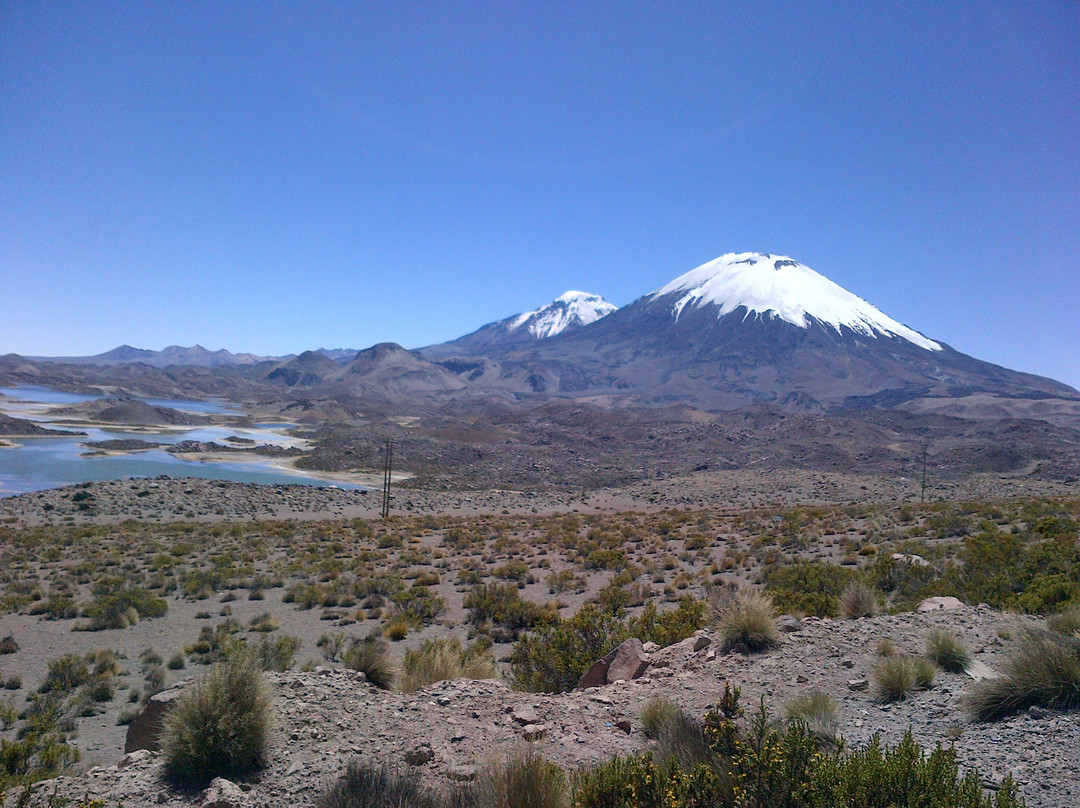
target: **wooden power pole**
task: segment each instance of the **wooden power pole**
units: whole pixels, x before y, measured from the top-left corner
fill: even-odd
[[[924,443],[922,455],[922,472],[921,489],[920,504],[924,504],[925,499],[927,476],[927,456],[928,444]]]
[[[385,448],[383,485],[382,494],[381,518],[388,518],[390,509],[390,491],[392,467],[393,449],[392,441],[387,440]]]

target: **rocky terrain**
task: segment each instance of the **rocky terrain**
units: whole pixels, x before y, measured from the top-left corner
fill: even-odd
[[[1080,714],[1033,709],[999,723],[974,723],[967,718],[963,700],[973,681],[972,675],[939,673],[933,687],[895,704],[882,704],[867,685],[882,638],[889,638],[900,650],[920,654],[930,629],[943,626],[957,631],[972,647],[979,676],[995,668],[1016,632],[1018,618],[981,607],[845,621],[808,619],[785,636],[778,650],[756,656],[721,652],[711,630],[652,654],[642,678],[553,696],[515,692],[501,682],[460,680],[438,683],[411,695],[380,691],[354,672],[331,668],[268,675],[274,686],[276,726],[267,768],[230,792],[229,801],[214,805],[251,806],[311,805],[352,759],[417,768],[427,780],[448,784],[473,778],[478,768],[529,742],[548,759],[569,770],[617,755],[635,754],[651,747],[642,730],[640,711],[653,695],[664,695],[693,714],[703,714],[717,699],[725,682],[740,686],[744,709],[753,710],[761,698],[778,717],[786,700],[814,689],[830,693],[839,706],[839,732],[851,744],[864,744],[875,734],[894,744],[909,727],[923,746],[947,745],[956,749],[962,766],[978,768],[990,789],[1012,773],[1031,808],[1070,808],[1080,803],[1080,769],[1075,758],[1080,745]],[[178,792],[163,781],[159,759],[153,752],[136,752],[110,766],[40,784],[29,806],[48,806],[53,795],[79,800],[99,799],[131,808],[154,805],[209,805],[208,794]]]

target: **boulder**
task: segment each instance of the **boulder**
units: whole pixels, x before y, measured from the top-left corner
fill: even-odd
[[[802,621],[798,618],[790,614],[786,614],[776,618],[776,625],[779,630],[788,633],[799,632],[802,628]]]
[[[175,687],[152,696],[142,710],[128,726],[124,748],[125,754],[145,749],[159,752],[164,718],[171,708],[173,703],[183,692],[181,687]]]
[[[435,754],[430,744],[426,743],[421,744],[405,752],[404,757],[405,762],[411,766],[422,766],[434,759]]]
[[[245,802],[245,795],[241,788],[236,784],[224,778],[215,778],[203,793],[200,804],[201,808],[241,808]]]
[[[597,687],[619,680],[632,680],[640,677],[648,666],[649,660],[644,651],[642,642],[636,638],[629,638],[590,667],[581,677],[578,684],[579,688]]]
[[[948,596],[936,596],[922,600],[915,609],[916,613],[924,613],[942,610],[947,611],[962,609],[964,606],[963,602],[954,597]]]

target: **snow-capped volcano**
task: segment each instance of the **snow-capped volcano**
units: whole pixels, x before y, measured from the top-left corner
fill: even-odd
[[[465,356],[533,346],[539,341],[574,331],[594,323],[615,311],[617,307],[597,295],[579,291],[567,291],[553,301],[538,309],[511,316],[485,325],[479,329],[455,340],[422,349],[422,353],[429,358],[439,358],[456,355]]]
[[[561,333],[568,328],[588,325],[613,312],[618,308],[598,295],[577,291],[567,291],[552,302],[537,310],[520,314],[513,318],[508,328],[509,331],[524,329],[538,339],[545,339]]]
[[[941,351],[942,346],[882,313],[879,309],[806,266],[788,257],[752,252],[726,254],[688,272],[648,295],[647,299],[669,298],[673,316],[678,319],[686,308],[716,307],[718,319],[743,306],[749,314],[777,318],[803,328],[809,328],[812,318],[841,332],[841,326],[868,336],[882,335],[900,337],[926,350]]]

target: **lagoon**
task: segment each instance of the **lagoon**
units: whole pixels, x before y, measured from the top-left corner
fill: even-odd
[[[302,484],[322,487],[333,486],[353,490],[364,490],[365,486],[317,479],[268,459],[227,461],[213,460],[191,460],[157,449],[121,454],[91,454],[85,443],[113,439],[137,439],[154,443],[173,444],[188,440],[226,444],[231,436],[284,447],[301,446],[305,442],[284,433],[292,424],[262,423],[250,427],[204,426],[153,431],[131,431],[119,426],[115,428],[78,427],[85,435],[7,439],[17,446],[0,448],[0,497],[86,482],[162,475],[267,484]],[[67,405],[98,399],[102,396],[83,395],[37,387],[0,388],[0,411],[12,416],[29,419],[56,429],[75,430],[51,425],[46,407]],[[243,415],[242,411],[224,400],[190,401],[159,399],[142,399],[149,404],[205,414]]]

